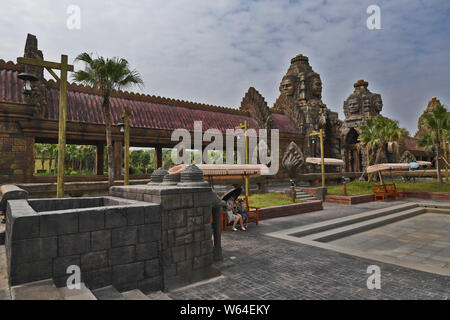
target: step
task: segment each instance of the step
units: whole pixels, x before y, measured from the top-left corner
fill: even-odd
[[[145,295],[142,291],[138,289],[133,289],[135,290],[125,291],[127,292],[122,292],[122,294],[126,301],[127,300],[150,300],[150,298]]]
[[[306,201],[314,200],[318,200],[314,197],[306,197],[308,198],[297,199],[300,200],[308,200]]]
[[[55,285],[52,279],[48,279],[39,281],[32,282],[21,285],[11,287],[11,296],[12,300],[63,300],[60,292]]]
[[[153,292],[147,295],[147,296],[149,299],[150,300],[173,300],[167,294],[161,291],[156,291],[158,292]]]
[[[80,283],[80,289],[70,289],[66,287],[64,287],[58,288],[63,299],[66,300],[97,300],[97,299],[93,293],[86,287],[84,283]]]
[[[297,195],[296,198],[297,199],[311,198],[315,198],[314,197],[308,194],[304,195]]]
[[[112,286],[109,286],[101,288],[97,289],[91,291],[97,299],[100,300],[125,300],[124,296],[117,290]]]

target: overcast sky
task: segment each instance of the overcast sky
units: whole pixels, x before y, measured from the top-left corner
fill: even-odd
[[[343,102],[353,90],[353,83],[360,78],[369,81],[369,90],[381,94],[384,104],[382,114],[396,120],[412,134],[416,132],[418,118],[431,98],[436,96],[446,105],[450,105],[450,0],[411,0],[311,1],[265,0],[254,1],[224,0],[137,0],[130,1],[0,0],[0,59],[14,60],[22,55],[27,32],[36,35],[46,60],[58,60],[61,53],[68,54],[71,61],[82,51],[92,52],[107,57],[117,56],[125,58],[141,73],[145,83],[144,93],[237,108],[249,87],[253,86],[264,96],[270,108],[279,94],[278,86],[289,65],[291,58],[300,53],[308,56],[313,69],[321,75],[323,86],[323,102],[343,118]],[[381,10],[381,30],[369,30],[366,25],[367,9],[371,5],[378,5]],[[78,5],[81,11],[81,29],[67,29],[67,8],[71,5]]]

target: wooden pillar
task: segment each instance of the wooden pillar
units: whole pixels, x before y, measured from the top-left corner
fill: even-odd
[[[104,169],[104,144],[102,143],[98,143],[96,146],[96,164],[94,169],[95,171],[95,175],[103,175]]]
[[[155,147],[155,163],[156,167],[155,170],[161,167],[162,167],[162,147]]]
[[[120,140],[115,140],[113,143],[113,151],[114,155],[113,159],[114,163],[114,176],[115,180],[121,180],[122,178],[122,156],[123,142]]]

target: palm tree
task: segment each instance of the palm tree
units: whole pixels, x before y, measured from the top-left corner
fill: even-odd
[[[109,186],[114,184],[114,171],[113,154],[111,132],[110,101],[111,94],[115,90],[120,90],[133,85],[143,86],[143,82],[139,73],[135,70],[130,70],[128,61],[124,59],[115,57],[106,59],[102,57],[93,58],[90,54],[84,52],[77,56],[76,61],[80,61],[85,63],[85,70],[76,71],[73,78],[76,82],[91,86],[101,91],[103,98],[103,109],[105,117],[107,150]]]
[[[366,151],[368,160],[367,166],[369,166],[371,161],[370,161],[373,150],[380,144],[380,140],[377,134],[377,123],[374,118],[370,118],[360,127],[361,133],[358,137],[359,142],[360,141],[361,145],[366,147]]]
[[[436,154],[436,164],[437,178],[439,183],[442,183],[442,177],[440,172],[441,146],[442,142],[445,142],[445,138],[450,130],[450,116],[445,107],[438,103],[434,109],[429,112],[424,113],[421,120],[421,124],[425,127],[426,131],[418,141],[418,145],[425,148],[427,150],[433,148]]]

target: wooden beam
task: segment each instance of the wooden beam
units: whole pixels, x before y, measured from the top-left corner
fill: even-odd
[[[50,68],[60,70],[63,68],[67,71],[73,72],[74,71],[74,67],[73,65],[65,64],[63,67],[63,63],[59,63],[30,58],[18,57],[17,60],[18,63],[23,64],[29,65],[38,66],[46,68]]]

